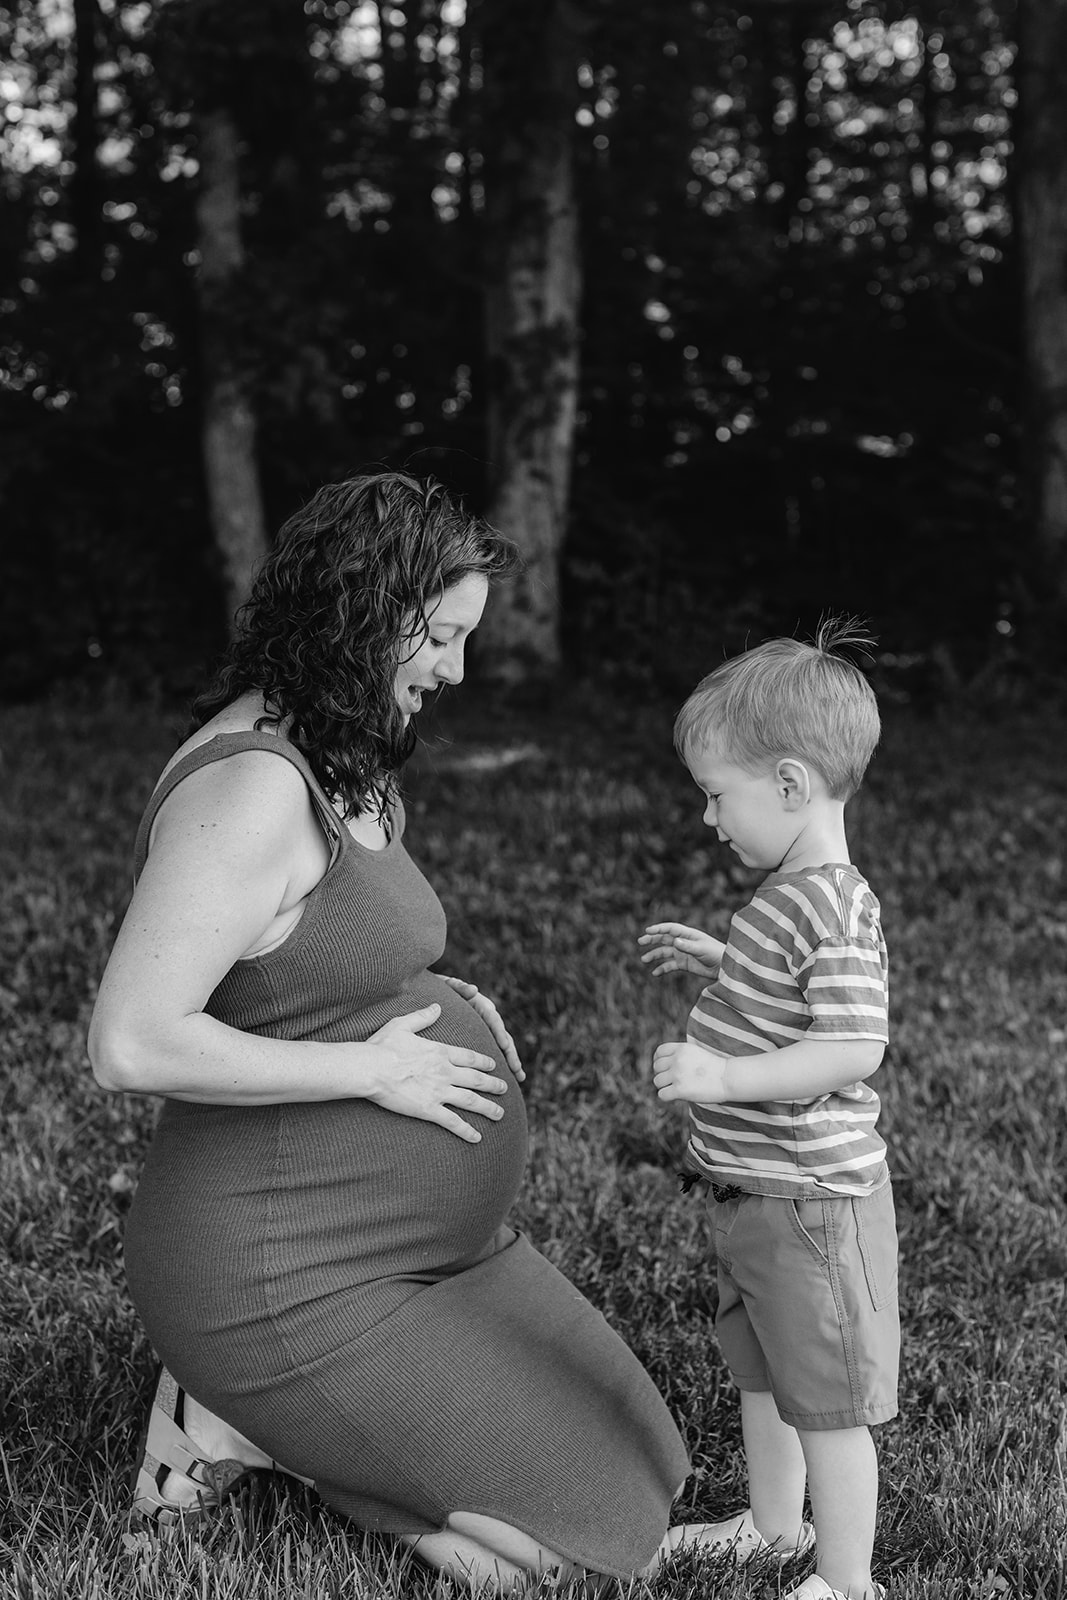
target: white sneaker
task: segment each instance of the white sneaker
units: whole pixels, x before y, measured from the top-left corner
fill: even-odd
[[[784,1596],[782,1600],[848,1600],[848,1597],[832,1587],[818,1574],[814,1574],[798,1586],[792,1589]],[[874,1582],[874,1588],[879,1600],[885,1600],[886,1591],[883,1586]]]
[[[803,1523],[797,1545],[786,1548],[768,1542],[754,1526],[750,1508],[746,1510],[725,1521],[713,1524],[690,1524],[685,1527],[684,1547],[714,1554],[732,1553],[737,1564],[741,1565],[762,1558],[784,1564],[809,1552],[815,1545],[815,1530],[811,1524]]]

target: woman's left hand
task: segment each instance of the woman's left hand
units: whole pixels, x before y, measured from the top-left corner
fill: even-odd
[[[454,990],[469,1002],[485,1023],[502,1053],[516,1080],[521,1083],[525,1080],[526,1074],[521,1064],[513,1038],[506,1029],[496,1005],[471,982],[442,974],[436,974]]]

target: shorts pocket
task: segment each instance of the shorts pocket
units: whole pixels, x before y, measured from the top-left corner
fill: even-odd
[[[795,1231],[809,1249],[816,1256],[823,1267],[829,1267],[829,1253],[824,1206],[824,1202],[818,1199],[803,1200],[789,1200],[790,1218]]]
[[[882,1188],[869,1195],[852,1199],[852,1204],[859,1247],[868,1288],[875,1310],[881,1310],[896,1298],[898,1277],[898,1244],[891,1184],[887,1182]]]

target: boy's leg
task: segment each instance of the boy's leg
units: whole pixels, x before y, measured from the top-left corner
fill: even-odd
[[[895,1289],[897,1244],[889,1185],[868,1195],[782,1202],[771,1199],[747,1203],[747,1226],[752,1236],[764,1217],[770,1240],[759,1253],[754,1247],[745,1250],[742,1289],[782,1410],[798,1431],[805,1457],[818,1553],[818,1576],[849,1600],[873,1600],[878,1593],[870,1574],[878,1494],[877,1458],[867,1422],[886,1421],[895,1414],[899,1332]],[[740,1249],[733,1271],[740,1275]]]
[[[802,1536],[803,1506],[805,1483],[805,1457],[800,1438],[795,1429],[781,1420],[772,1394],[768,1391],[741,1390],[741,1417],[753,1523],[765,1540],[772,1544],[780,1540],[783,1547],[796,1547]]]
[[[874,1443],[867,1426],[823,1431],[801,1431],[799,1436],[807,1466],[809,1492],[817,1538],[817,1572],[831,1587],[854,1600],[873,1600],[878,1593],[872,1579],[870,1566],[874,1540],[878,1497],[878,1467]]]
[[[745,1539],[752,1543],[752,1529],[759,1535],[756,1552],[776,1543],[780,1552],[806,1548],[813,1531],[803,1521],[805,1462],[796,1429],[782,1421],[770,1387],[770,1378],[761,1342],[753,1326],[745,1296],[733,1268],[746,1275],[746,1258],[751,1254],[761,1261],[769,1252],[757,1217],[755,1235],[735,1250],[735,1238],[746,1235],[753,1210],[762,1206],[762,1197],[741,1195],[719,1200],[712,1191],[708,1204],[717,1260],[718,1303],[715,1326],[723,1356],[740,1393],[742,1428],[750,1495],[748,1511],[715,1526],[722,1543]]]
[[[781,1563],[807,1552],[814,1536],[811,1527],[802,1521],[806,1466],[797,1431],[782,1422],[770,1391],[741,1390],[742,1425],[751,1506],[726,1520],[710,1524],[689,1524],[671,1528],[660,1552],[664,1557],[682,1547],[732,1553],[738,1563],[769,1555],[768,1547],[773,1547]]]

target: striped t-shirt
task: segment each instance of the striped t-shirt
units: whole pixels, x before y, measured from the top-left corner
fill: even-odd
[[[861,875],[851,865],[835,864],[767,877],[748,904],[733,916],[718,976],[703,992],[688,1019],[687,1038],[729,1057],[761,1054],[805,1037],[838,1040],[888,1040],[888,971],[878,901]],[[800,1198],[826,1193],[853,1194],[878,1188],[886,1179],[885,1146],[876,1129],[880,1100],[865,1081],[806,1100],[691,1106],[690,1160],[699,1172],[751,1192]]]

